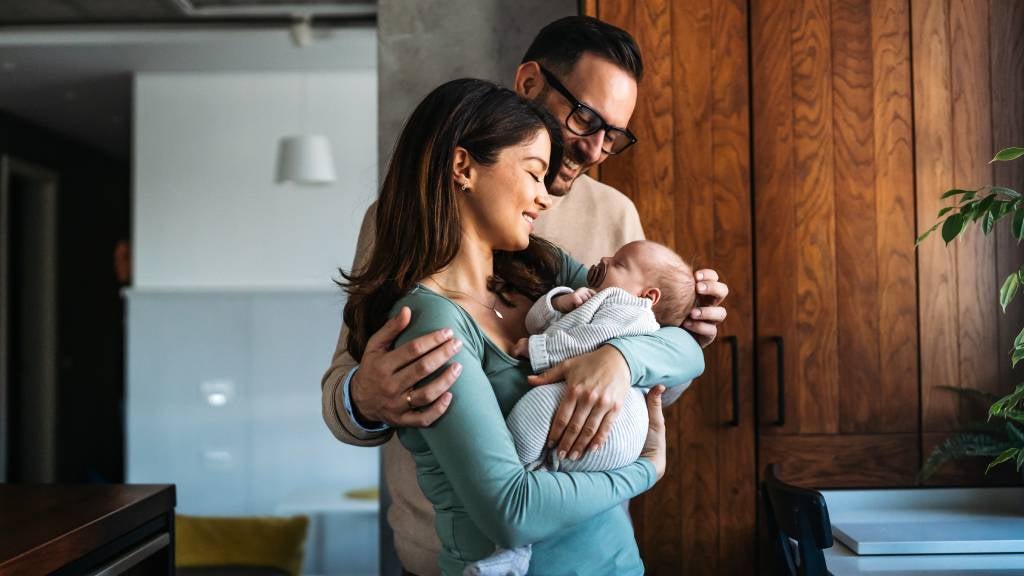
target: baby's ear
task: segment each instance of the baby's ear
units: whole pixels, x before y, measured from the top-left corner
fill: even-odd
[[[660,289],[654,287],[645,289],[641,296],[644,298],[648,298],[652,300],[652,307],[658,303],[661,298],[661,294]]]

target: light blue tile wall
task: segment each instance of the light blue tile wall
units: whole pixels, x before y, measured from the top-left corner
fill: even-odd
[[[266,292],[132,291],[128,293],[127,474],[129,483],[174,483],[177,487],[179,513],[206,515],[247,515],[274,514],[277,507],[297,495],[378,485],[379,451],[348,446],[336,441],[322,422],[320,410],[320,379],[332,355],[337,338],[343,301],[339,291]],[[377,516],[363,514],[345,518],[332,516],[319,523],[324,533],[311,534],[310,551],[317,556],[306,563],[326,573],[371,574],[377,571]],[[211,405],[209,395],[225,394],[223,405]]]

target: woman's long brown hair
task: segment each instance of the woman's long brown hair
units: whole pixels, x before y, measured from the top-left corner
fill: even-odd
[[[355,360],[361,361],[369,337],[384,324],[393,305],[419,281],[447,267],[461,249],[462,229],[453,176],[455,147],[463,147],[480,165],[493,165],[503,149],[531,141],[541,129],[547,131],[551,139],[551,156],[546,182],[549,186],[561,164],[562,146],[560,126],[547,112],[507,89],[485,80],[461,79],[445,83],[430,93],[417,107],[405,125],[392,156],[377,203],[373,251],[364,269],[341,273],[345,281],[338,283],[349,292],[343,318],[350,331],[346,347]],[[494,275],[489,281],[489,288],[500,295],[515,291],[533,300],[552,287],[561,262],[552,245],[533,236],[527,249],[516,252],[494,252]]]

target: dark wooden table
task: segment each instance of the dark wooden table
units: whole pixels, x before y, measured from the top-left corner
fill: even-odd
[[[75,574],[117,575],[122,574],[174,574],[174,485],[32,485],[0,484],[0,575]]]

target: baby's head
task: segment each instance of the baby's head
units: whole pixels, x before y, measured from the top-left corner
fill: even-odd
[[[664,326],[680,326],[692,309],[696,300],[695,281],[692,268],[670,249],[660,244],[649,241],[636,241],[624,245],[612,256],[605,257],[588,271],[588,285],[598,291],[611,287],[621,288],[636,296],[650,298],[653,302],[653,311],[659,323]]]

